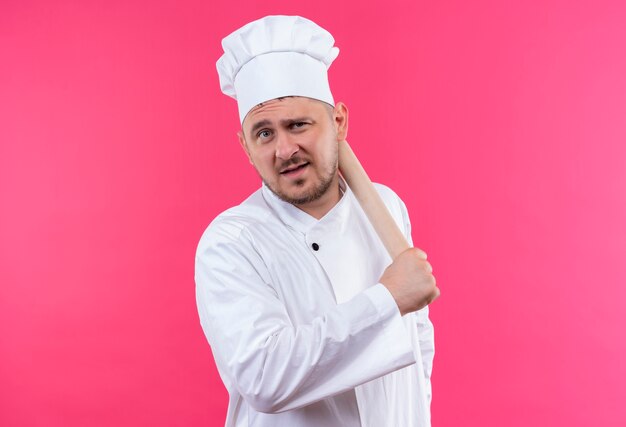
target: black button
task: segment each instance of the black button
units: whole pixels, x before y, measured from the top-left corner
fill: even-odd
[[[317,243],[313,243],[312,246],[312,247],[314,251],[318,251],[319,249],[319,245]]]

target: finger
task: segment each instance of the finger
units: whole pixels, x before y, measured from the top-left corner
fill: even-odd
[[[432,265],[427,261],[424,259],[421,258],[416,261],[416,263],[417,265],[420,270],[425,271],[430,274],[432,274],[433,268],[432,270]]]
[[[414,247],[413,250],[417,255],[420,258],[425,259],[423,260],[427,259],[427,254],[422,250],[416,247]]]
[[[435,287],[435,289],[433,293],[433,297],[430,302],[432,302],[439,298],[439,297],[441,293],[439,288],[437,287]]]

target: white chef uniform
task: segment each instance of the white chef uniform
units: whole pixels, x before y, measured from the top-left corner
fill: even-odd
[[[343,197],[320,221],[280,199],[264,186],[241,204],[224,212],[213,221],[201,238],[196,255],[196,295],[201,324],[212,349],[218,370],[230,396],[226,426],[301,427],[430,427],[430,378],[434,353],[433,327],[428,318],[428,307],[401,317],[393,297],[378,280],[391,261],[350,189],[342,181]],[[404,203],[388,188],[377,184],[376,188],[406,237],[411,242],[410,224]]]

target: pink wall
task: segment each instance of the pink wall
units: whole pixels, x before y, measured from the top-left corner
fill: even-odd
[[[361,2],[310,1],[306,2],[240,2],[234,7],[209,1],[3,1],[0,7],[0,426],[218,426],[224,423],[226,396],[199,325],[194,300],[193,257],[200,234],[215,214],[239,202],[260,184],[237,144],[236,103],[220,94],[214,64],[220,53],[220,38],[247,21],[272,13],[302,14],[332,31],[342,52],[330,72],[335,95],[351,108],[350,141],[374,180],[388,184],[404,198],[413,217],[415,242],[429,253],[443,295],[431,308],[437,332],[433,411],[434,426],[626,426],[625,318],[622,307],[626,298],[626,13],[622,1],[386,1],[369,8]]]

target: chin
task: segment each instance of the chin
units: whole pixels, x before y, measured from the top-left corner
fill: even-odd
[[[316,200],[322,196],[315,193],[315,191],[310,190],[308,191],[303,191],[287,193],[282,193],[278,196],[283,200],[295,205],[302,205],[310,202]]]
[[[270,184],[266,181],[264,181],[266,185],[277,197],[286,202],[295,205],[303,205],[310,203],[319,199],[327,193],[333,181],[333,175],[330,175],[324,179],[312,179],[312,177],[303,178],[289,183],[282,183],[287,185],[283,186]]]
[[[288,202],[297,205],[304,205],[316,201],[320,199],[326,194],[327,194],[330,187],[330,181],[328,182],[322,182],[301,191],[295,192],[289,198]]]

